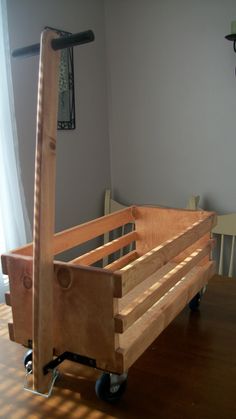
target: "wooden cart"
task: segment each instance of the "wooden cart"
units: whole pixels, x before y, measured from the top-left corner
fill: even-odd
[[[106,372],[97,384],[97,393],[101,398],[112,401],[120,397],[125,387],[127,370],[185,306],[197,295],[215,272],[215,263],[209,259],[213,243],[209,233],[216,222],[215,214],[210,212],[133,206],[64,231],[54,235],[54,210],[56,127],[56,76],[59,52],[51,51],[51,41],[56,35],[51,31],[44,31],[41,43],[41,64],[39,88],[34,220],[34,243],[15,250],[2,256],[3,271],[10,278],[10,293],[6,295],[6,303],[12,307],[13,323],[9,325],[10,338],[16,342],[33,348],[33,368],[34,388],[35,392],[45,392],[49,383],[49,372],[65,359],[81,362]],[[134,227],[132,231],[66,263],[54,260],[55,255],[131,223]],[[129,248],[133,242],[133,250],[103,268],[90,266],[121,248]]]

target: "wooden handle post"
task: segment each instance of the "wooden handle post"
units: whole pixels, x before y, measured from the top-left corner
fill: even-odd
[[[34,390],[43,393],[47,392],[51,374],[43,375],[43,366],[51,360],[53,356],[53,245],[55,202],[56,145],[57,114],[58,104],[58,84],[60,52],[53,50],[51,46],[52,39],[56,38],[57,34],[53,31],[45,30],[41,36],[38,90],[37,117],[36,146],[35,175],[34,210],[33,265],[33,384]]]

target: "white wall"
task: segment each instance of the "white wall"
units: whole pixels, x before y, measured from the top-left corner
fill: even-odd
[[[236,188],[235,184],[236,164],[236,79],[234,73],[236,59],[231,42],[225,40],[224,36],[230,32],[230,22],[236,19],[236,0],[106,0],[106,26],[108,57],[109,115],[110,127],[112,181],[115,197],[127,203],[155,203],[171,206],[184,206],[188,197],[193,193],[201,195],[202,199],[200,203],[203,207],[220,211],[236,211]]]
[[[107,110],[104,9],[103,2],[95,0],[7,0],[11,49],[38,43],[40,38],[40,33],[45,25],[72,32],[77,32],[93,28],[97,40],[93,43],[74,48],[75,89],[76,93],[76,131],[58,131],[57,164],[57,188],[56,227],[57,231],[101,215],[102,211],[103,195],[105,188],[110,186],[110,167]],[[33,196],[36,106],[38,63],[38,56],[26,59],[12,59],[12,67],[17,123],[19,138],[19,148],[23,181],[30,221],[33,217]]]

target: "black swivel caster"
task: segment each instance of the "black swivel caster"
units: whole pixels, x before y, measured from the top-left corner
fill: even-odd
[[[189,303],[189,307],[191,311],[197,311],[199,309],[201,298],[201,294],[200,292],[196,294]]]
[[[96,381],[95,387],[95,391],[98,398],[104,401],[111,403],[115,403],[119,401],[123,395],[126,389],[127,383],[127,373],[125,373],[121,375],[112,374],[108,373],[103,373],[100,378]]]
[[[25,354],[23,358],[23,364],[25,368],[27,374],[32,374],[33,358],[33,353],[32,349],[29,349]]]
[[[204,293],[205,293],[206,289],[206,286],[200,290],[193,298],[189,303],[189,306],[190,310],[194,311],[198,311],[199,307],[200,307],[200,303]]]

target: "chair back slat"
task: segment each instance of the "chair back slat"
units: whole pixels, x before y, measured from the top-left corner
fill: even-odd
[[[221,235],[220,244],[220,249],[219,262],[219,266],[218,273],[219,275],[223,275],[223,264],[224,248],[224,234]]]
[[[235,235],[232,236],[231,247],[230,258],[229,269],[228,276],[231,277],[233,276],[233,269],[234,257],[235,241]]]

